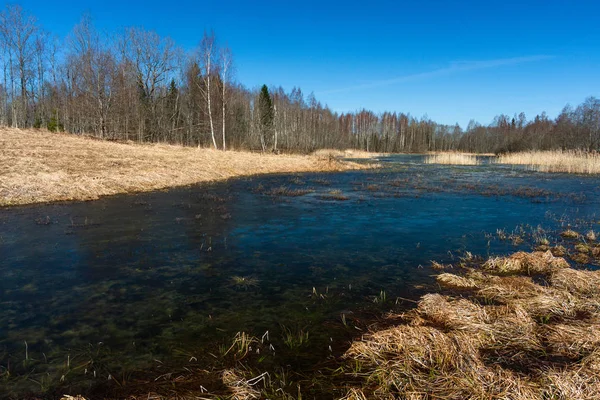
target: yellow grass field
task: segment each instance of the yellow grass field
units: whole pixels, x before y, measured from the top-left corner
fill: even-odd
[[[502,164],[525,165],[536,171],[547,172],[559,172],[581,174],[600,174],[600,154],[592,153],[569,151],[564,152],[558,151],[545,151],[543,152],[526,152],[512,153],[499,156],[497,162]]]
[[[257,174],[329,171],[339,171],[373,167],[316,155],[309,156],[295,155],[279,155],[232,151],[223,152],[210,149],[185,147],[160,144],[144,145],[109,142],[67,134],[60,134],[41,131],[0,128],[0,206],[71,200],[93,200],[102,196],[122,193],[141,192]]]

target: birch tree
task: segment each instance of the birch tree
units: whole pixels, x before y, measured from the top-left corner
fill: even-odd
[[[200,44],[198,55],[198,65],[201,71],[203,85],[199,87],[206,102],[207,109],[209,120],[211,137],[214,148],[218,150],[215,134],[212,106],[212,96],[211,85],[215,67],[216,43],[215,33],[211,31],[210,33],[205,32]]]
[[[220,77],[222,88],[221,92],[222,108],[222,150],[226,151],[226,115],[227,117],[226,108],[228,102],[227,93],[227,88],[230,83],[234,72],[233,59],[232,53],[229,47],[226,46],[220,49],[220,58],[219,56],[220,64]]]

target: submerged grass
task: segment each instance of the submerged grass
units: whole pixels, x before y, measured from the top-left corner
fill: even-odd
[[[449,291],[450,295],[428,294],[421,298],[417,308],[401,315],[404,324],[366,335],[353,343],[345,356],[356,364],[354,376],[363,378],[363,385],[349,390],[346,399],[378,398],[429,399],[565,399],[600,399],[600,277],[600,271],[575,270],[562,258],[555,257],[549,252],[519,253],[507,257],[493,258],[478,266],[468,265],[460,275],[443,273],[437,277],[438,283]]]
[[[363,165],[321,155],[306,156],[298,155],[279,155],[234,151],[223,152],[210,149],[185,147],[160,144],[145,145],[109,142],[68,134],[51,133],[42,131],[0,128],[0,206],[70,200],[92,200],[104,195],[148,191],[203,182],[222,180],[238,176],[267,173],[333,171],[369,168],[373,165]]]
[[[523,152],[500,155],[497,160],[498,163],[503,164],[523,165],[528,166],[534,170],[544,172],[559,172],[581,174],[596,174],[600,173],[600,154],[577,151],[541,151],[535,152]]]
[[[283,341],[286,346],[292,350],[300,348],[306,345],[309,341],[309,332],[303,328],[298,327],[292,328],[282,326],[283,337]]]
[[[296,189],[284,186],[273,188],[264,192],[266,194],[272,196],[279,196],[296,197],[303,196],[310,193],[312,193],[315,191],[312,189],[300,189],[296,188]]]
[[[258,287],[258,286],[260,282],[257,278],[249,276],[233,276],[231,279],[231,283],[234,287],[242,289],[248,289]]]

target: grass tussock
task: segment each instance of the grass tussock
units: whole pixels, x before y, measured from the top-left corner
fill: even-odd
[[[498,163],[503,164],[524,165],[534,170],[544,172],[556,172],[582,174],[596,174],[600,173],[600,154],[577,151],[541,151],[539,152],[523,152],[500,155],[497,160]]]
[[[349,200],[349,197],[343,194],[344,193],[340,190],[336,189],[335,190],[331,190],[325,194],[319,196],[320,199],[324,200],[341,201],[345,201]]]
[[[530,275],[547,273],[555,269],[568,268],[569,264],[562,258],[553,256],[552,252],[536,252],[532,253],[518,252],[507,257],[496,257],[488,259],[483,265],[483,269],[500,274],[523,274]]]
[[[363,386],[351,389],[345,398],[404,399],[595,399],[600,398],[600,271],[572,270],[564,259],[556,258],[549,252],[533,252],[489,260],[479,267],[471,266],[461,276],[442,272],[437,278],[439,284],[450,289],[454,295],[429,294],[422,297],[417,307],[401,316],[404,324],[369,334],[354,342],[345,355],[354,362],[353,373],[356,378],[363,378]]]
[[[226,179],[238,176],[271,173],[337,171],[372,167],[322,156],[280,155],[233,151],[222,152],[210,149],[184,147],[160,144],[144,145],[109,142],[74,135],[52,133],[40,131],[0,128],[0,206],[70,200],[93,200],[105,195],[156,190],[165,188]]]
[[[435,164],[458,165],[479,165],[480,161],[478,160],[477,156],[470,154],[459,153],[451,152],[445,153],[439,153],[428,155],[425,160],[425,164]]]
[[[573,230],[569,228],[562,232],[561,233],[560,235],[565,238],[572,239],[576,239],[580,237],[579,233],[578,233]]]

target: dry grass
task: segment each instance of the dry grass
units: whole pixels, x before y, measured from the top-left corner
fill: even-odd
[[[586,271],[576,270],[569,268],[556,271],[551,275],[551,282],[554,287],[568,291],[568,292],[585,296],[592,296],[600,298],[600,271]]]
[[[600,399],[600,271],[571,270],[564,259],[556,258],[549,252],[520,253],[507,257],[489,260],[480,267],[469,269],[461,276],[443,273],[437,277],[439,284],[454,290],[460,289],[461,296],[426,295],[421,298],[417,308],[403,315],[405,324],[369,334],[352,344],[345,356],[354,360],[354,377],[364,377],[363,387],[351,389],[346,398],[403,399],[591,399]],[[528,275],[543,275],[548,284],[541,284]]]
[[[477,287],[477,282],[471,278],[459,276],[449,273],[443,273],[438,275],[436,279],[442,286],[450,287],[454,287],[456,289],[473,289]]]
[[[255,381],[245,379],[245,377],[241,376],[238,371],[230,369],[223,372],[222,377],[223,383],[231,390],[231,398],[234,400],[242,400],[259,399],[261,395],[261,391],[255,388]]]
[[[436,164],[459,165],[476,165],[481,164],[476,155],[469,154],[463,153],[447,152],[445,153],[439,153],[428,155],[425,160],[425,164]]]
[[[574,239],[576,239],[580,237],[579,233],[578,233],[573,230],[569,228],[569,229],[566,230],[562,232],[561,233],[560,235],[565,238]]]
[[[536,252],[532,253],[518,252],[508,257],[496,257],[488,259],[482,266],[486,270],[500,274],[523,274],[528,275],[548,273],[555,269],[568,268],[569,264],[562,258],[554,257],[550,251],[545,252]]]
[[[342,191],[338,189],[334,189],[336,190],[330,190],[327,194],[321,195],[318,197],[323,200],[327,200],[344,201],[349,200],[348,196],[344,195]]]
[[[321,157],[336,158],[346,158],[365,159],[378,157],[387,155],[385,153],[381,153],[369,152],[361,150],[351,149],[342,150],[330,149],[319,149],[312,153],[313,156]]]
[[[592,153],[571,151],[545,151],[543,152],[523,152],[507,154],[499,156],[497,162],[503,164],[525,165],[536,171],[547,172],[560,172],[582,174],[596,174],[600,173],[600,154],[596,153]]]
[[[0,206],[67,200],[93,200],[105,195],[146,191],[226,179],[238,176],[259,174],[319,171],[338,171],[370,167],[320,156],[277,155],[230,151],[226,152],[204,149],[158,144],[150,145],[125,144],[97,140],[66,134],[58,134],[40,131],[0,128]]]

